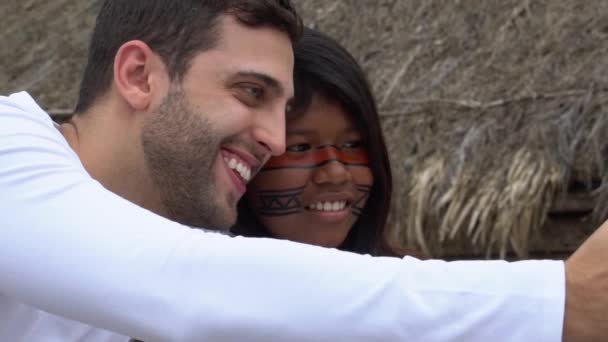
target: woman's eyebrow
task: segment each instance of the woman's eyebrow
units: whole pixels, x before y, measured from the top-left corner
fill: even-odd
[[[286,130],[286,134],[291,135],[318,135],[318,130],[314,129],[309,129],[301,128],[291,129],[287,128]],[[351,127],[347,127],[338,132],[344,134],[356,133],[359,134],[359,130],[356,127],[352,126]]]
[[[342,133],[348,134],[349,133],[360,133],[359,129],[353,126],[351,126],[344,128],[342,131]]]
[[[286,134],[291,135],[314,135],[318,134],[316,129],[301,129],[299,128],[295,129],[291,129],[287,128],[286,130]]]

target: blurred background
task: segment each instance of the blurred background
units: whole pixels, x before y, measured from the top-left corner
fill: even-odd
[[[399,245],[420,248],[436,258],[523,258],[534,257],[563,258],[578,246],[608,215],[608,0],[294,0],[307,25],[324,31],[346,46],[366,70],[377,99],[388,144],[395,178],[394,199],[391,209],[390,238]],[[99,3],[95,0],[3,0],[0,4],[0,34],[0,95],[27,89],[56,119],[72,113],[87,52],[87,44]]]

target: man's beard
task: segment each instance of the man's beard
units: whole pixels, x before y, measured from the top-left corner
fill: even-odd
[[[209,122],[205,114],[194,110],[181,89],[173,85],[160,106],[146,118],[143,128],[142,141],[145,159],[153,181],[157,187],[164,207],[169,218],[185,225],[215,229],[227,229],[235,223],[236,216],[235,207],[218,196],[214,165],[218,156],[222,139]]]

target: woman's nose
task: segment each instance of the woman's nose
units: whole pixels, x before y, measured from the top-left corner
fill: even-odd
[[[352,180],[352,175],[344,163],[340,159],[339,151],[333,146],[328,146],[319,151],[321,158],[317,161],[319,166],[315,168],[313,176],[313,181],[318,184],[328,183],[335,184],[341,184]]]

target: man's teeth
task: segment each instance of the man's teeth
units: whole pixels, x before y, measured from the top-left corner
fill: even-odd
[[[344,209],[346,205],[346,201],[335,201],[333,202],[320,202],[314,203],[308,206],[308,209],[312,210],[327,211],[339,211]]]
[[[233,158],[227,159],[229,158],[224,158],[230,169],[237,171],[241,177],[242,178],[247,182],[251,179],[251,170],[249,167]]]

